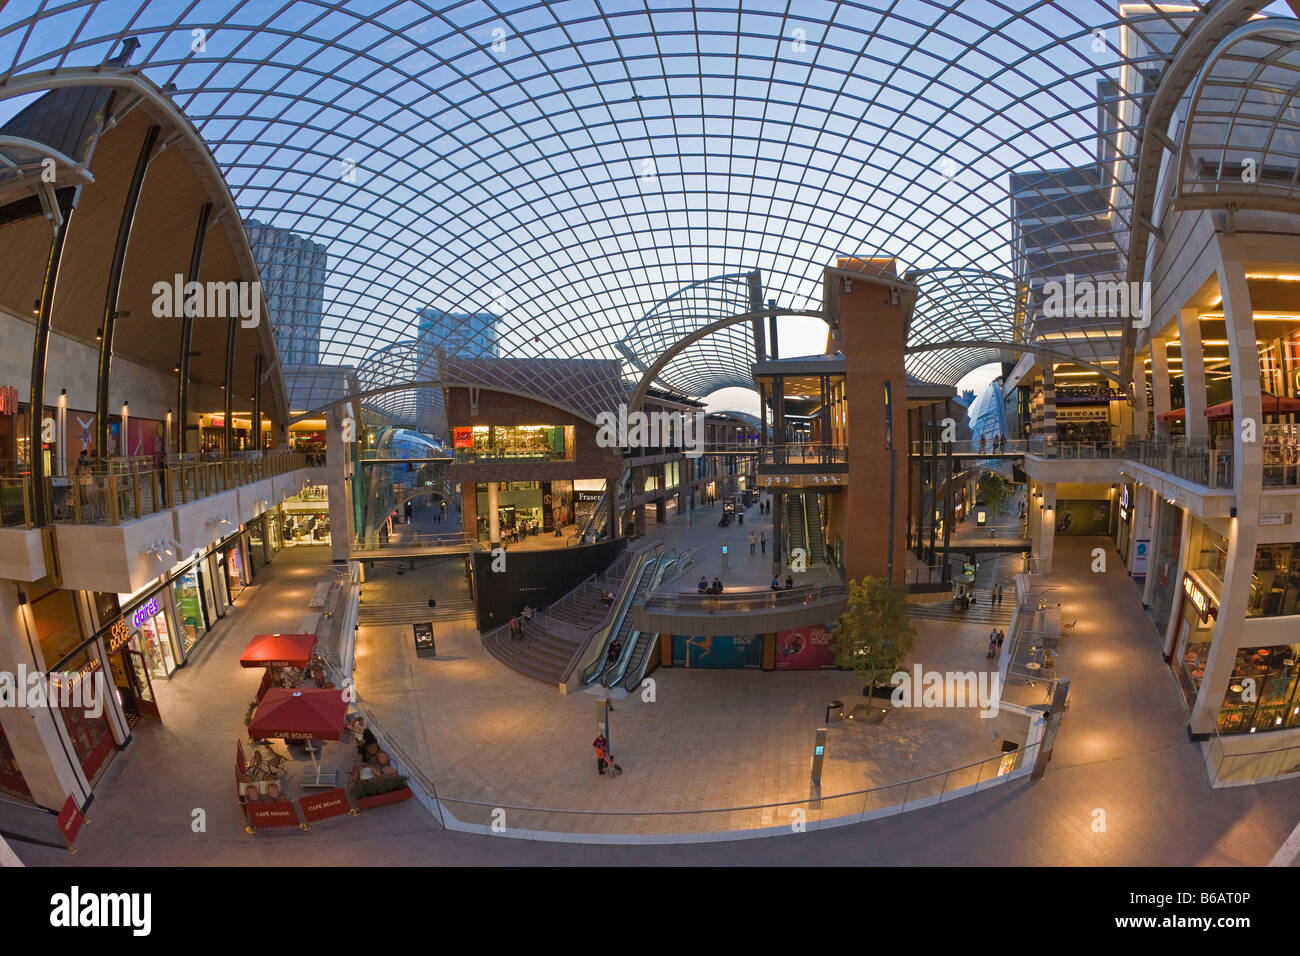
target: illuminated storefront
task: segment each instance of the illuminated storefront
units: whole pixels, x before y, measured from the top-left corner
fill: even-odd
[[[574,426],[546,425],[477,425],[470,427],[456,427],[452,429],[455,460],[469,462],[483,460],[525,460],[574,461]]]
[[[1211,590],[1206,578],[1190,570],[1182,579],[1181,599],[1174,651],[1170,661],[1189,711],[1195,703],[1204,677],[1218,613],[1218,595]]]

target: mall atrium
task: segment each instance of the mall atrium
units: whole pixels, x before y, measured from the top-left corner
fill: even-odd
[[[1296,865],[1300,771],[1300,2],[1277,0],[807,0],[803,3],[567,2],[11,0],[0,9],[0,855],[30,865],[256,865],[273,839],[309,864],[470,862],[995,863],[1006,865]]]

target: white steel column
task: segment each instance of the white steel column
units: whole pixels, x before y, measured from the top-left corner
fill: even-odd
[[[1204,439],[1208,437],[1208,423],[1204,413],[1207,401],[1203,349],[1199,314],[1197,309],[1184,308],[1179,311],[1178,320],[1179,324],[1184,388],[1185,430],[1189,439]]]
[[[1220,236],[1221,261],[1217,269],[1230,356],[1234,410],[1233,437],[1236,515],[1230,520],[1227,563],[1214,633],[1201,687],[1192,712],[1190,727],[1194,734],[1213,734],[1216,721],[1235,662],[1238,638],[1244,623],[1254,569],[1262,479],[1262,448],[1258,431],[1261,420],[1261,388],[1254,319],[1244,264],[1234,248]]]
[[[1144,357],[1140,352],[1135,354],[1132,375],[1134,386],[1134,398],[1133,409],[1134,425],[1133,434],[1142,440],[1150,438],[1148,419],[1147,376]]]
[[[1168,440],[1171,436],[1171,426],[1169,422],[1160,420],[1160,416],[1171,410],[1170,395],[1170,385],[1167,348],[1168,340],[1164,338],[1153,338],[1151,342],[1151,361],[1152,393],[1154,417],[1154,437],[1158,440]]]

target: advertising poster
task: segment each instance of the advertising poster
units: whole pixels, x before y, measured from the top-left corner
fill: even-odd
[[[1056,520],[1056,532],[1062,535],[1105,535],[1109,534],[1110,512],[1110,500],[1077,500],[1063,499],[1057,501]]]
[[[1130,571],[1132,578],[1145,578],[1148,568],[1150,543],[1150,539],[1140,539],[1135,542],[1133,561]]]
[[[673,635],[673,666],[692,668],[721,669],[762,669],[762,635],[710,636],[695,636]]]
[[[835,668],[832,625],[818,625],[777,632],[775,662],[775,670],[810,670]]]

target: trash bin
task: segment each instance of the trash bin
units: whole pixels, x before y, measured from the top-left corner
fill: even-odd
[[[837,699],[833,699],[828,702],[826,710],[825,722],[829,723],[833,720],[838,721],[843,721],[843,702]]]

